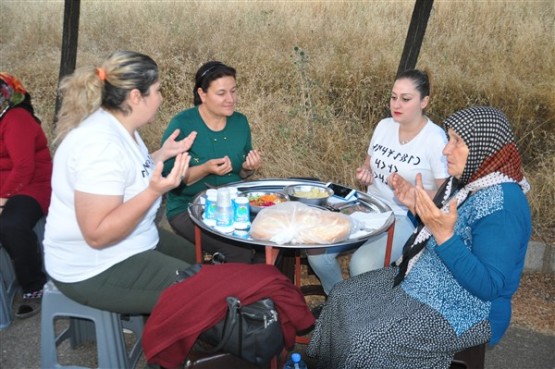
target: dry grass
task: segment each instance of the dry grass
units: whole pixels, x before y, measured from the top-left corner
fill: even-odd
[[[241,99],[237,108],[249,117],[256,146],[264,152],[265,166],[259,175],[266,177],[311,176],[333,180],[355,186],[353,173],[364,157],[373,127],[387,112],[387,99],[402,50],[414,1],[305,2],[275,1],[242,2],[236,1],[84,1],[81,6],[78,65],[97,64],[116,49],[130,49],[150,54],[160,64],[166,100],[156,121],[141,131],[149,148],[156,148],[166,124],[175,113],[190,106],[193,74],[202,63],[210,59],[221,60],[237,68]],[[555,10],[551,1],[487,2],[475,0],[464,2],[435,1],[417,68],[427,69],[433,77],[433,94],[429,116],[438,123],[455,110],[474,104],[488,104],[502,109],[511,120],[524,158],[526,174],[534,186],[530,196],[536,238],[552,240],[555,227],[555,74],[553,33]],[[37,110],[44,120],[44,127],[51,138],[56,85],[58,76],[63,15],[63,1],[13,1],[1,0],[0,5],[1,21],[0,69],[10,71],[20,77],[33,95]]]

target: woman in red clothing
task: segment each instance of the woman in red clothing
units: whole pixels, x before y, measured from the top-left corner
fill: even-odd
[[[42,264],[42,253],[38,246],[37,237],[33,230],[36,224],[46,213],[50,202],[51,188],[52,159],[40,121],[34,114],[30,96],[17,78],[5,72],[0,72],[0,243],[7,251],[12,259],[17,279],[23,291],[23,303],[19,306],[16,316],[24,319],[39,311],[42,294],[42,289],[46,279]]]

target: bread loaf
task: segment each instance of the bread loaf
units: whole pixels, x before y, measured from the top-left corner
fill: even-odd
[[[328,244],[340,242],[346,240],[349,236],[351,229],[351,223],[350,218],[346,215],[320,209],[298,202],[291,201],[266,208],[259,212],[252,224],[250,235],[252,239],[257,240],[270,241],[279,244]]]

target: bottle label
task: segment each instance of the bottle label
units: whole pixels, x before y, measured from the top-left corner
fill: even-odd
[[[216,229],[223,233],[229,233],[233,232],[234,227],[233,226],[234,222],[233,221],[233,209],[231,205],[226,206],[217,206],[216,211]]]
[[[234,221],[238,223],[246,223],[250,222],[250,211],[248,203],[247,204],[237,203],[235,207]]]
[[[216,202],[209,199],[207,199],[205,204],[204,217],[206,219],[213,220],[215,219],[216,207]]]

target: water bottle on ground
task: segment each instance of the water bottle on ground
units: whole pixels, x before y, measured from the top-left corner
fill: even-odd
[[[307,364],[303,361],[300,353],[295,352],[293,353],[292,353],[290,357],[286,363],[284,367],[284,369],[307,369]]]

